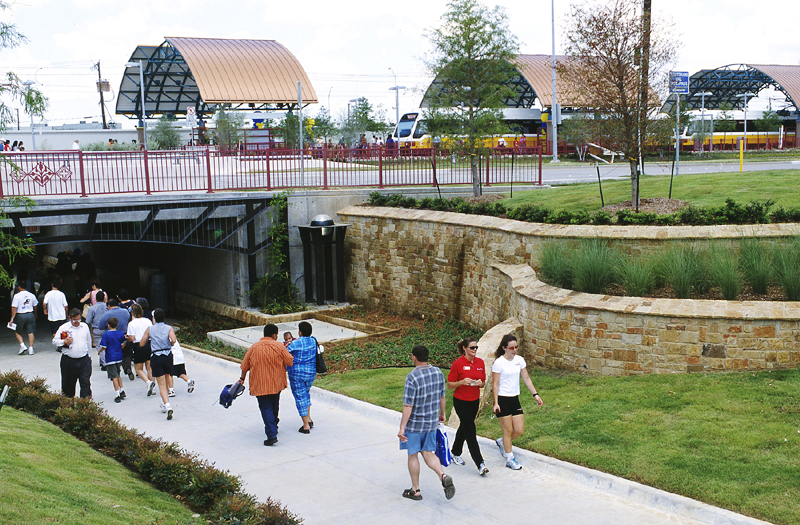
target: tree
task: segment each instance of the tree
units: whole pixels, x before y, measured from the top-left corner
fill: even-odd
[[[592,141],[598,134],[598,124],[592,115],[585,113],[575,113],[568,119],[564,119],[558,129],[559,134],[564,141],[575,146],[578,154],[579,160],[583,162],[587,149],[587,143]]]
[[[721,111],[719,118],[714,122],[715,131],[724,132],[734,132],[736,129],[736,122],[733,117],[732,112],[732,105],[727,102],[722,102],[719,107]]]
[[[507,132],[502,119],[502,110],[506,99],[514,96],[514,92],[508,84],[517,73],[512,63],[518,51],[518,39],[508,30],[508,19],[503,9],[497,6],[490,10],[475,0],[452,0],[448,5],[448,11],[441,16],[442,25],[426,33],[433,47],[433,57],[426,65],[435,79],[426,96],[427,107],[425,117],[430,135],[443,138],[445,143],[469,155],[473,180],[473,195],[477,196],[481,194],[479,167],[480,158],[486,153],[485,145],[489,137]]]
[[[780,116],[774,111],[770,110],[766,110],[760,119],[755,120],[755,129],[760,132],[765,132],[776,131],[779,129],[781,122]]]
[[[216,130],[215,135],[217,144],[222,146],[225,150],[236,146],[244,140],[244,115],[240,112],[227,112],[223,106],[217,113],[215,118],[216,126]]]
[[[9,123],[13,122],[14,116],[11,110],[4,101],[9,99],[22,104],[25,114],[42,117],[47,107],[47,100],[42,93],[29,85],[24,84],[17,75],[12,72],[5,72],[5,79],[0,84],[0,131],[5,131]],[[3,229],[0,233],[0,247],[2,251],[3,264],[0,264],[0,286],[10,288],[14,285],[13,279],[8,270],[18,257],[34,256],[31,240],[27,238],[21,238]],[[27,42],[27,38],[17,30],[15,25],[0,21],[0,49],[10,49]],[[7,197],[0,200],[0,220],[4,223],[11,223],[5,211],[14,208],[22,208],[28,211],[35,205],[34,201],[26,197]],[[1,156],[3,162],[7,163],[13,172],[19,172],[20,168],[6,157]],[[7,2],[0,0],[0,13],[10,8]]]
[[[181,140],[179,132],[175,127],[176,122],[175,118],[169,118],[166,116],[162,116],[150,132],[148,137],[153,143],[154,149],[159,150],[173,149],[178,148],[181,144]]]
[[[329,110],[322,106],[313,120],[314,121],[312,129],[315,136],[322,137],[327,144],[328,139],[337,133],[337,128],[330,116]]]
[[[385,111],[380,104],[376,110],[366,97],[359,97],[356,101],[354,106],[348,113],[340,116],[339,131],[343,136],[347,144],[354,144],[362,134],[371,133],[375,135],[382,135],[388,132],[391,127],[386,121]]]
[[[567,96],[600,113],[608,120],[608,139],[627,156],[630,164],[632,201],[637,203],[639,194],[637,165],[643,143],[648,135],[648,129],[659,106],[658,93],[665,93],[668,68],[674,61],[677,49],[671,25],[662,20],[650,21],[649,1],[645,1],[644,9],[640,12],[640,0],[612,0],[603,4],[571,5],[570,24],[565,34],[567,60],[558,66],[562,80],[561,89]]]

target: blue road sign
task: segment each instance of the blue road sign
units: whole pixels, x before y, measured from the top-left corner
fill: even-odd
[[[669,74],[669,90],[670,94],[689,94],[689,73],[682,71],[671,71]]]

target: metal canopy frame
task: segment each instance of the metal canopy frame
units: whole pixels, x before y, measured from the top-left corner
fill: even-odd
[[[532,108],[538,96],[531,85],[519,71],[515,66],[515,76],[505,84],[514,90],[516,96],[506,98],[503,102],[506,108]],[[441,92],[447,89],[447,80],[437,77],[430,84],[424,95],[421,104],[422,108],[428,107],[429,101],[429,97],[436,92]]]
[[[744,64],[732,64],[713,69],[702,70],[690,76],[690,92],[688,96],[684,95],[681,99],[686,100],[688,109],[701,109],[702,98],[699,94],[705,92],[713,93],[711,96],[705,96],[706,109],[719,109],[723,103],[729,103],[732,109],[743,109],[744,99],[738,95],[745,93],[752,93],[756,95],[765,88],[772,86],[786,96],[787,100],[796,110],[800,110],[798,105],[785,88],[773,78],[755,67]],[[673,97],[668,97],[661,109],[662,112],[673,111],[675,102]]]
[[[82,217],[78,223],[87,225],[81,232],[30,237],[36,245],[99,241],[164,243],[214,249],[242,254],[251,257],[270,245],[271,241],[266,235],[266,229],[257,233],[254,223],[261,215],[266,223],[272,221],[271,198],[241,199],[202,200],[139,204],[120,206],[91,206],[57,210],[33,209],[29,212],[23,210],[7,212],[7,217],[12,221],[14,233],[21,238],[29,238],[25,230],[25,226],[55,227],[63,225],[76,226],[76,216]]]
[[[144,70],[145,119],[163,115],[170,116],[187,115],[186,107],[193,107],[199,118],[213,115],[222,106],[235,110],[258,111],[285,111],[297,109],[298,103],[252,103],[208,104],[203,101],[196,81],[186,61],[179,51],[170,42],[166,41],[159,46],[138,46],[131,56],[129,62],[143,62]],[[135,67],[126,67],[121,83],[117,99],[116,112],[132,119],[141,119],[141,95],[139,69]]]

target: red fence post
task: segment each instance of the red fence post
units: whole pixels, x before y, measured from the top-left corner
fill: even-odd
[[[542,148],[543,147],[539,146],[538,151],[538,185],[542,186],[542,167],[543,163],[542,156]]]
[[[81,196],[86,197],[88,196],[86,192],[85,183],[84,169],[83,160],[83,154],[81,150],[78,150],[78,155],[79,175],[81,186]]]
[[[266,150],[266,187],[268,191],[271,191],[271,183],[270,160],[270,156],[271,148]]]
[[[140,151],[144,152],[143,153],[143,157],[144,169],[146,189],[146,194],[149,195],[151,194],[150,179],[149,167],[148,154],[146,149]]]
[[[486,179],[485,186],[489,187],[490,186],[489,173],[489,163],[490,159],[489,155],[487,155],[486,160]]]
[[[378,151],[379,161],[379,181],[378,179],[379,184],[379,188],[383,188],[384,187],[383,178],[383,156],[384,148],[380,147]]]
[[[207,175],[207,193],[213,193],[212,183],[211,164],[210,147],[206,147],[206,153]]]

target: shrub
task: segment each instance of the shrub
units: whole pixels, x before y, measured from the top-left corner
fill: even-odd
[[[420,209],[431,209],[433,204],[433,198],[429,197],[424,197],[426,198],[423,198],[418,201],[418,205]]]
[[[388,196],[384,195],[377,191],[374,191],[369,194],[369,198],[368,203],[373,206],[387,206]]]
[[[715,224],[715,218],[711,210],[692,206],[687,206],[677,212],[678,223],[692,225],[706,225]]]
[[[654,264],[651,258],[643,256],[631,257],[620,256],[616,268],[617,279],[624,288],[626,295],[634,297],[645,297],[650,295],[655,287],[656,279]]]
[[[617,212],[617,223],[624,225],[648,225],[655,224],[657,219],[657,214],[653,212],[634,212],[627,210],[621,210]]]
[[[612,283],[615,274],[614,270],[617,258],[617,254],[609,248],[607,241],[598,238],[582,239],[578,248],[571,256],[571,269],[573,288],[578,291],[590,293],[602,293],[608,285]]]
[[[742,278],[739,271],[738,259],[732,249],[727,249],[723,248],[718,245],[712,245],[708,255],[708,269],[711,280],[721,291],[724,299],[729,300],[736,300],[741,289],[741,282]]]
[[[507,211],[507,216],[512,219],[528,222],[534,222],[543,223],[548,222],[547,219],[551,212],[548,208],[535,205],[521,205]]]
[[[780,207],[772,213],[771,218],[771,222],[776,223],[800,222],[800,209],[795,208],[793,209],[785,209],[782,207]]]
[[[292,280],[287,270],[281,270],[271,275],[267,275],[258,280],[249,293],[250,298],[253,305],[261,307],[262,311],[268,312],[272,315],[283,313],[289,313],[297,311],[301,311],[305,309],[305,305],[298,300],[299,290]]]
[[[774,249],[772,258],[774,265],[775,278],[779,285],[781,286],[786,297],[790,301],[795,301],[800,300],[800,238],[795,238],[786,245],[779,246]]]
[[[773,269],[772,260],[769,251],[762,240],[754,238],[745,238],[740,244],[740,266],[745,279],[750,285],[755,293],[760,294],[766,294],[770,283],[772,279]]]
[[[590,222],[595,225],[609,225],[612,221],[612,217],[610,213],[606,211],[601,210],[590,217]]]
[[[550,241],[542,244],[539,264],[540,276],[543,281],[554,286],[565,288],[572,288],[572,274],[570,260],[567,255],[566,245],[564,241]]]

